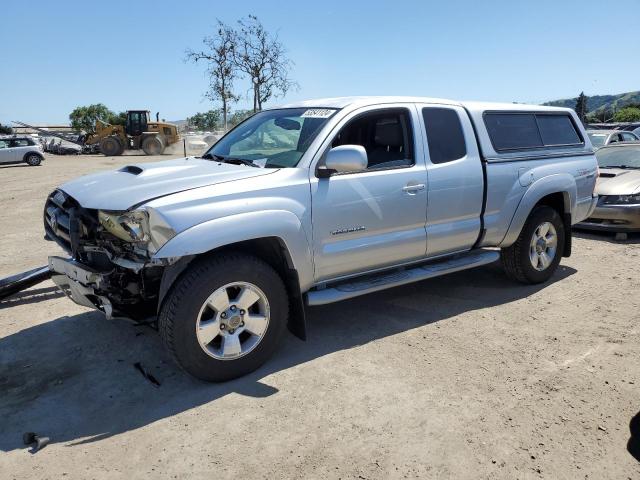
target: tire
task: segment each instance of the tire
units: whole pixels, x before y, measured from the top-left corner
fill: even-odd
[[[42,157],[39,155],[35,153],[28,153],[25,157],[24,161],[29,165],[32,166],[36,166],[40,165],[42,161]]]
[[[117,154],[116,152],[116,156],[120,156],[124,153],[125,149],[125,145],[118,139],[119,148]]]
[[[282,280],[275,270],[258,258],[241,253],[227,252],[195,261],[181,276],[173,286],[161,308],[158,321],[161,338],[177,364],[189,374],[204,381],[219,382],[239,377],[257,369],[272,355],[284,334],[288,316],[288,296]],[[262,332],[260,338],[250,331]],[[257,301],[250,303],[257,296]]]
[[[518,238],[514,244],[501,250],[501,262],[508,277],[526,284],[536,284],[545,282],[554,274],[562,257],[565,238],[565,233],[563,221],[556,210],[547,206],[539,206],[534,209],[529,216]]]
[[[124,149],[121,142],[118,138],[113,136],[109,136],[101,140],[100,145],[100,149],[101,153],[107,156],[116,156],[121,155]]]
[[[149,136],[144,138],[142,142],[142,149],[146,155],[159,155],[163,153],[165,147],[162,139],[156,136]]]

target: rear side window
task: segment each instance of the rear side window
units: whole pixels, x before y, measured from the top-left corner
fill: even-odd
[[[486,113],[483,118],[493,145],[496,151],[522,150],[546,147],[579,145],[583,143],[570,117],[564,114],[505,113]]]
[[[459,116],[455,110],[446,108],[423,108],[422,111],[426,131],[430,157],[431,162],[435,164],[444,163],[459,159],[466,155],[466,146],[462,127]]]
[[[18,147],[29,146],[30,144],[28,140],[26,139],[14,139],[13,141],[12,139],[10,146],[13,147]]]
[[[544,146],[536,123],[535,115],[531,114],[487,114],[485,117],[485,124],[492,142],[496,150],[504,150],[523,149],[540,147]]]
[[[580,139],[570,118],[566,115],[536,115],[543,143],[546,146],[576,145],[581,143]]]

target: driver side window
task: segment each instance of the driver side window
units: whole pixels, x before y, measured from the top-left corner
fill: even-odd
[[[372,111],[359,116],[353,119],[342,128],[333,140],[331,147],[333,148],[341,145],[359,145],[365,148],[368,158],[368,170],[374,170],[390,168],[407,167],[414,165],[415,161],[413,150],[413,135],[409,113],[406,109],[402,108]]]

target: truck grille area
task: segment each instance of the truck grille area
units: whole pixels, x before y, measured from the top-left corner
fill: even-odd
[[[137,319],[147,318],[156,314],[159,287],[164,268],[160,266],[146,266],[140,270],[132,270],[114,262],[114,259],[126,259],[132,263],[145,261],[137,258],[130,245],[116,238],[101,228],[98,219],[97,210],[83,208],[74,198],[60,190],[54,190],[47,199],[43,213],[45,238],[57,242],[74,260],[55,260],[59,263],[71,261],[101,277],[99,284],[83,285],[85,296],[98,306],[97,298],[107,299],[114,313],[121,316]]]
[[[77,202],[60,190],[56,190],[48,196],[45,206],[44,213],[44,218],[45,238],[56,242],[66,251],[71,255],[73,250],[71,240],[70,209],[79,207]]]

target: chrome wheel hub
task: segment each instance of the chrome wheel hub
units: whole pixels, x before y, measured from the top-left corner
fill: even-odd
[[[269,305],[266,295],[256,286],[247,282],[235,282],[220,287],[207,298],[200,310],[196,324],[196,334],[201,348],[210,356],[219,360],[237,359],[247,354],[255,348],[263,338],[268,326],[270,316]]]
[[[549,267],[553,261],[555,257],[557,249],[557,233],[555,228],[551,222],[544,222],[537,227],[532,236],[530,244],[529,255],[532,266],[538,271],[542,271]]]

